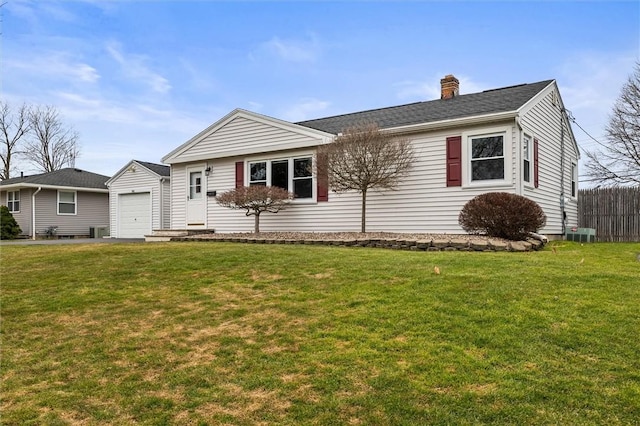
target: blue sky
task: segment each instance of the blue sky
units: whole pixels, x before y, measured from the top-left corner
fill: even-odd
[[[419,1],[107,1],[3,0],[0,61],[0,91],[2,99],[16,106],[24,102],[56,106],[65,121],[80,133],[81,152],[76,167],[110,176],[132,159],[159,162],[163,156],[237,107],[282,119],[295,121],[439,98],[439,79],[452,73],[461,81],[461,94],[556,78],[565,104],[581,126],[598,139],[602,137],[609,112],[640,56],[640,1],[507,2]],[[595,143],[577,127],[574,132],[582,149],[594,148]]]

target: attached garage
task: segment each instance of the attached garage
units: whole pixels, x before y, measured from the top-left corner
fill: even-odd
[[[170,225],[170,170],[168,166],[134,160],[132,160],[107,182],[110,198],[110,220],[111,238],[143,238],[155,230],[168,229]]]
[[[151,218],[152,214],[151,203],[151,192],[139,193],[119,194],[118,207],[119,218],[118,219],[118,237],[123,238],[144,238],[145,235],[151,234]]]

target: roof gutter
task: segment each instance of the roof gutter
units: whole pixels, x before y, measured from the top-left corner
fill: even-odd
[[[38,187],[38,188],[32,195],[32,203],[31,207],[32,213],[32,229],[31,227],[32,235],[32,239],[36,241],[36,196],[42,189],[42,187]]]
[[[44,189],[62,190],[91,192],[102,193],[109,193],[108,189],[85,187],[60,186],[56,185],[46,185],[27,183],[16,183],[14,184],[4,185],[0,185],[0,190],[11,190],[25,188],[35,188],[39,190]]]

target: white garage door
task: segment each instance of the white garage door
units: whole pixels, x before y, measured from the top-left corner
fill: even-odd
[[[150,193],[135,193],[133,194],[123,194],[119,195],[119,201],[118,205],[119,213],[119,227],[118,238],[144,238],[145,235],[151,234],[151,198]]]

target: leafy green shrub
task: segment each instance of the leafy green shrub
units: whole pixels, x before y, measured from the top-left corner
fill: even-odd
[[[12,214],[9,210],[7,206],[0,206],[0,239],[14,239],[22,232],[18,224]]]
[[[535,202],[523,196],[501,192],[481,194],[466,203],[459,215],[459,223],[465,231],[476,234],[481,233],[489,236],[503,238],[511,240],[521,240],[527,238],[530,232],[535,232],[544,226],[546,222],[546,216],[540,206]]]

